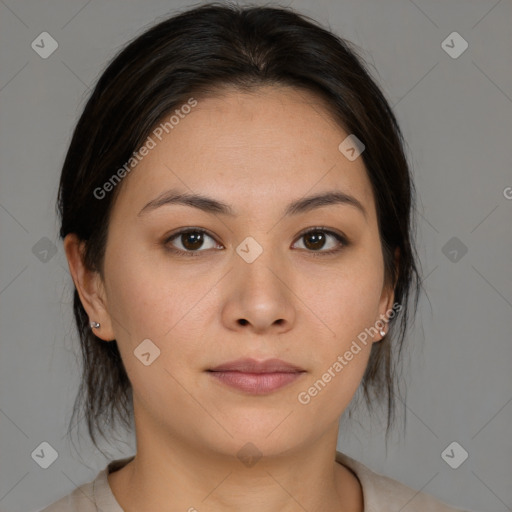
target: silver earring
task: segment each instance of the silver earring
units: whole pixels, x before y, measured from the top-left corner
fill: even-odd
[[[383,337],[387,334],[386,333],[384,329],[380,329],[380,330],[379,332],[382,337]]]
[[[91,328],[96,329],[94,328],[98,328],[100,327],[100,323],[93,321],[91,321],[90,324]]]

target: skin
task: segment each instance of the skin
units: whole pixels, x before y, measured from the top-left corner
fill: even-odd
[[[107,478],[114,495],[125,512],[185,510],[212,511],[363,511],[361,484],[350,470],[334,461],[339,419],[351,400],[365,372],[372,344],[382,339],[378,333],[306,406],[296,398],[318,380],[366,327],[373,326],[393,305],[393,290],[385,286],[383,258],[372,189],[361,157],[351,162],[337,148],[348,134],[330,118],[323,102],[310,93],[283,87],[264,87],[251,94],[227,90],[220,96],[203,99],[124,179],[110,219],[103,277],[84,268],[80,254],[81,245],[74,235],[68,235],[64,242],[71,273],[89,318],[102,324],[95,332],[105,342],[116,339],[133,388],[137,454],[133,461]],[[289,385],[263,396],[252,396],[220,383],[204,370],[241,357],[258,359],[278,358],[304,368],[305,373]],[[168,205],[137,215],[146,204],[170,188],[207,195],[232,206],[235,216],[207,213],[187,205]],[[282,217],[286,204],[305,196],[338,189],[359,199],[367,214],[348,204],[327,205],[298,215]],[[185,227],[205,228],[213,237],[206,236],[195,257],[179,256],[166,249],[167,237]],[[310,246],[301,231],[319,226],[345,235],[351,243],[345,246],[326,232],[325,245]],[[150,339],[160,350],[160,356],[146,367],[133,353],[143,339]],[[254,262],[248,264],[235,250],[250,235],[264,250]],[[264,455],[252,468],[243,464],[235,454],[249,441]],[[187,237],[176,237],[167,246],[186,251]],[[339,247],[340,251],[329,256],[321,253]]]

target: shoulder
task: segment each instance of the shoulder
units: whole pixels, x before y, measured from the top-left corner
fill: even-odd
[[[112,461],[102,470],[98,472],[94,480],[83,484],[74,489],[74,491],[38,512],[98,512],[99,509],[103,512],[123,512],[111,491],[107,478],[108,474],[121,468],[134,458],[134,456],[124,458]]]
[[[95,480],[81,485],[68,495],[63,497],[40,511],[41,512],[97,512],[94,496],[94,484]]]
[[[353,471],[361,483],[365,505],[364,512],[395,512],[408,510],[406,512],[469,512],[461,509],[452,507],[427,494],[423,493],[405,485],[400,482],[373,471],[361,463],[340,452],[336,452],[336,460]]]

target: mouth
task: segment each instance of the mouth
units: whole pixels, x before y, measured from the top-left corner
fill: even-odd
[[[278,390],[300,378],[306,371],[299,367],[278,359],[272,359],[260,362],[252,359],[242,359],[229,362],[207,370],[208,373],[216,380],[225,385],[253,395],[264,395]]]

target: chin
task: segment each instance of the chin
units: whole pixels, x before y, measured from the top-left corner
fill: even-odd
[[[215,430],[215,435],[212,435],[212,431],[205,433],[206,437],[205,442],[209,444],[211,449],[221,454],[240,457],[282,456],[291,450],[295,449],[306,443],[308,439],[314,439],[322,434],[303,430],[303,426],[299,426],[293,421],[293,413],[283,422],[285,416],[267,418],[264,422],[261,417],[257,418],[251,423],[251,417],[246,417],[244,423],[224,423],[223,425],[232,437],[224,431]]]

